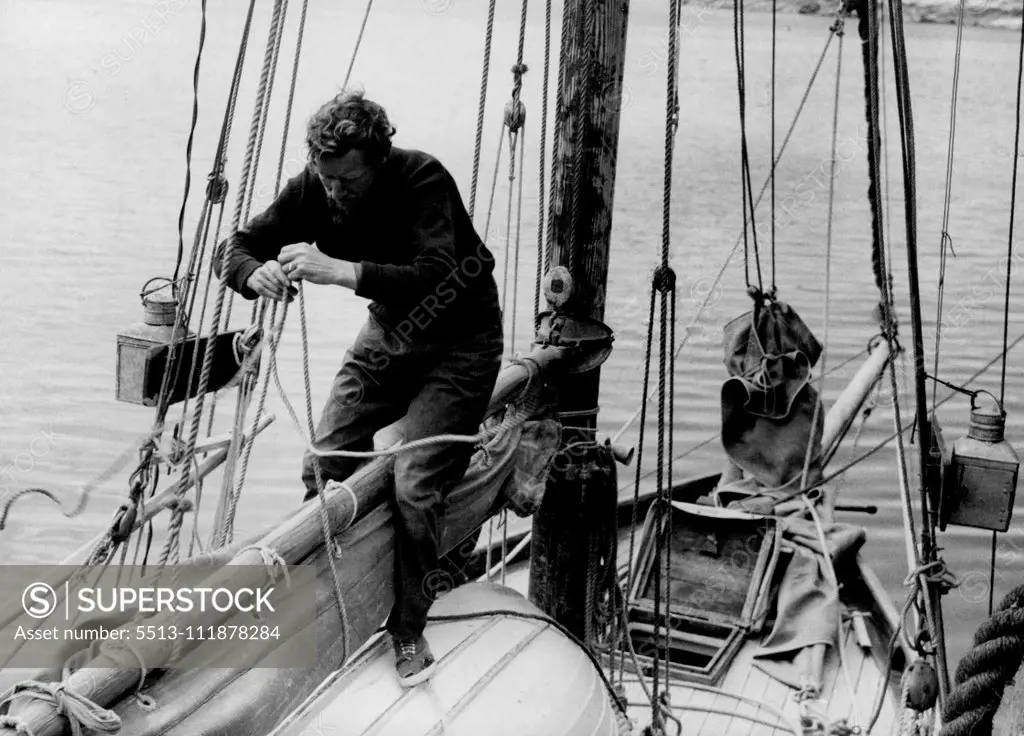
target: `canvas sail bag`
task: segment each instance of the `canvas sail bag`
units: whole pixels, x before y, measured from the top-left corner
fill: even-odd
[[[782,486],[802,473],[815,407],[819,406],[812,461],[819,456],[824,413],[817,391],[810,384],[810,373],[822,353],[822,347],[795,311],[789,305],[758,294],[753,309],[727,323],[723,329],[725,364],[730,376],[723,384],[721,394],[723,447],[730,460],[760,484],[770,488]],[[811,470],[820,471],[815,461]]]

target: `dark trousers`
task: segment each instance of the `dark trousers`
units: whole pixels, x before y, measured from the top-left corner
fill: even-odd
[[[500,369],[503,344],[500,318],[485,321],[485,327],[439,338],[423,330],[404,337],[389,331],[371,314],[339,370],[318,426],[316,446],[321,450],[372,450],[374,433],[406,416],[405,437],[409,441],[446,433],[471,435],[479,431]],[[421,635],[441,577],[450,576],[439,563],[439,518],[445,496],[463,477],[475,448],[468,443],[443,443],[397,454],[395,462],[396,518],[395,604],[386,626],[394,637],[405,638]],[[363,461],[355,458],[318,458],[323,480],[345,480]],[[312,453],[305,453],[302,476],[309,499],[317,494]]]

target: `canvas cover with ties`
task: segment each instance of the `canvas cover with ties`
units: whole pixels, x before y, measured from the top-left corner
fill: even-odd
[[[822,347],[798,314],[786,303],[758,294],[753,309],[728,322],[723,329],[725,364],[730,376],[721,388],[722,440],[725,451],[732,463],[767,488],[779,487],[793,480],[802,470],[809,441],[814,443],[813,462],[820,444],[824,413],[818,393],[810,383],[810,373],[821,355]],[[813,438],[810,430],[817,405],[818,415]],[[812,462],[812,470],[817,471],[816,463]]]

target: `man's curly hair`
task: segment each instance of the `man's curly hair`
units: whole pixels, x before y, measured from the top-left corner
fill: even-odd
[[[314,164],[325,158],[344,156],[351,149],[361,149],[373,163],[378,163],[387,157],[392,147],[391,139],[396,131],[389,121],[385,110],[378,104],[365,98],[361,90],[341,92],[319,109],[309,120],[306,138],[309,160]]]

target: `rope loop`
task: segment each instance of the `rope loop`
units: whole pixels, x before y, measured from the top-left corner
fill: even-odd
[[[268,571],[269,581],[272,585],[276,583],[280,574],[284,579],[286,587],[291,587],[290,575],[286,560],[275,550],[267,546],[255,545],[250,545],[238,551],[238,555],[248,551],[254,551],[260,554],[262,560]],[[278,570],[278,565],[281,569],[280,573]]]
[[[663,293],[675,292],[676,279],[676,275],[674,271],[670,266],[665,265],[661,265],[654,271],[652,282],[653,288],[657,291]]]

